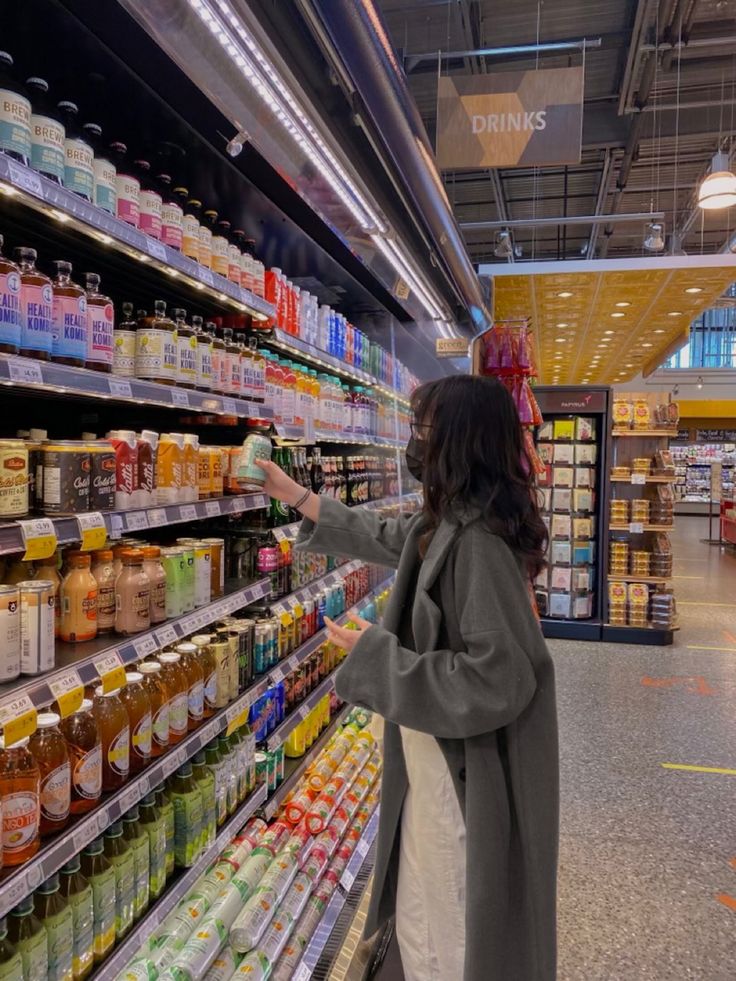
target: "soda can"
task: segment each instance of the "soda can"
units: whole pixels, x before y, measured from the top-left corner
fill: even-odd
[[[278,616],[270,618],[269,645],[269,669],[274,667],[279,663],[280,649],[279,644],[280,624]]]
[[[203,541],[198,541],[193,544],[195,589],[195,607],[199,608],[210,603],[211,599],[211,546]]]
[[[265,674],[268,669],[269,643],[268,631],[269,629],[266,621],[260,620],[255,623],[254,634],[253,659],[253,666],[255,675]]]
[[[284,678],[284,688],[285,696],[284,700],[285,714],[289,714],[292,710],[294,706],[294,673],[292,672]]]
[[[277,728],[276,709],[276,704],[275,689],[271,688],[264,694],[264,707],[266,726],[266,734],[269,735]]]
[[[277,890],[272,887],[260,885],[256,889],[238,915],[230,930],[230,941],[235,950],[241,952],[250,951],[257,946],[269,923],[278,900]]]
[[[301,626],[301,641],[302,643],[312,636],[316,629],[315,622],[315,606],[314,602],[310,597],[303,601],[303,607],[304,613]]]
[[[316,614],[316,630],[319,630],[325,627],[326,599],[326,595],[324,590],[320,590],[316,595],[314,599]]]
[[[236,969],[241,962],[242,956],[234,950],[229,943],[226,943],[212,964],[212,965],[202,981],[230,981]]]
[[[284,747],[282,743],[275,751],[277,759],[277,785],[281,784],[285,778],[285,756]]]
[[[268,785],[268,758],[266,753],[260,752],[256,752],[255,756],[256,774],[256,782],[259,787],[262,783]]]
[[[276,720],[277,725],[284,721],[286,712],[286,694],[284,681],[280,681],[275,687]]]
[[[25,675],[37,675],[54,668],[55,664],[54,619],[54,584],[48,580],[34,580],[17,583],[20,602],[20,644],[21,652],[20,663],[21,673]]]
[[[292,918],[296,922],[301,914],[308,900],[314,882],[303,871],[298,873],[282,902],[279,908],[280,912],[287,912]]]
[[[275,751],[267,751],[264,755],[266,756],[267,778],[267,785],[269,795],[275,791],[277,787],[277,763]]]
[[[232,977],[232,981],[236,981],[240,978],[250,981],[265,981],[270,975],[271,966],[267,957],[258,950],[254,950],[244,956],[237,969]]]
[[[207,916],[189,938],[172,965],[171,969],[177,968],[185,973],[188,978],[194,979],[203,977],[214,961],[227,938],[227,930],[220,920]]]
[[[258,953],[264,957],[268,965],[275,963],[280,955],[294,926],[294,917],[290,912],[280,907],[274,916],[259,944]]]

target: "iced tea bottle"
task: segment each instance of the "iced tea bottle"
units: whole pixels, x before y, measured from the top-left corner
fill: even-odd
[[[56,268],[56,276],[53,283],[52,326],[52,361],[78,367],[83,367],[87,356],[87,300],[85,291],[71,280],[72,264],[58,259],[54,264]]]
[[[0,980],[5,981],[23,981],[23,964],[20,952],[8,938],[8,930],[6,918],[2,917],[0,921]]]
[[[95,698],[93,702],[93,711],[99,731],[102,745],[102,789],[106,792],[118,789],[123,786],[128,777],[130,765],[130,725],[127,711],[120,698],[120,688],[104,694],[101,686],[95,690]]]
[[[122,822],[118,821],[109,826],[104,835],[104,854],[113,868],[115,876],[115,933],[117,942],[124,938],[132,926],[134,917],[135,873],[133,853],[123,836]]]
[[[40,832],[42,836],[56,832],[64,828],[68,822],[70,813],[71,781],[71,771],[69,754],[65,739],[59,728],[60,716],[52,711],[38,714],[37,721],[37,730],[30,739],[29,749],[36,762],[41,776],[40,793]]]
[[[169,746],[169,696],[161,676],[162,666],[158,661],[143,661],[138,664],[138,670],[142,675],[143,679],[142,684],[148,695],[151,705],[152,728],[151,745],[151,754],[154,758],[162,755]]]
[[[147,836],[149,849],[149,883],[150,899],[154,900],[160,896],[166,886],[166,825],[163,815],[159,812],[154,794],[149,794],[142,799],[139,806],[139,822]]]
[[[73,959],[72,964],[74,981],[83,981],[90,975],[94,962],[94,935],[93,931],[94,911],[93,889],[81,873],[80,856],[76,856],[59,869],[60,893],[66,900],[72,912],[73,946]]]
[[[157,807],[165,829],[166,846],[165,863],[165,872],[167,880],[173,872],[175,861],[175,817],[173,804],[168,793],[163,785],[155,791]]]
[[[158,655],[158,660],[161,665],[161,678],[169,694],[169,744],[173,745],[181,741],[186,735],[188,727],[189,703],[189,685],[188,674],[182,668],[180,654],[173,652],[163,652]]]
[[[203,670],[197,658],[197,648],[194,644],[186,642],[177,646],[176,651],[181,657],[181,666],[186,674],[188,685],[188,728],[191,732],[201,724],[204,710],[204,677]]]
[[[94,809],[99,801],[102,790],[102,769],[103,759],[101,739],[91,700],[84,699],[79,710],[61,721],[60,728],[68,749],[71,769],[71,814],[82,814]]]
[[[192,763],[193,778],[199,789],[202,801],[203,815],[201,835],[201,848],[206,849],[213,845],[216,837],[217,827],[217,808],[216,783],[214,775],[206,764],[206,756],[204,751],[200,751],[194,757]]]
[[[215,658],[209,646],[211,639],[211,635],[196,635],[190,640],[197,650],[195,656],[203,672],[204,694],[203,717],[208,718],[214,714],[217,706],[217,666]]]
[[[174,809],[175,821],[175,866],[183,868],[191,867],[196,861],[201,851],[203,812],[202,796],[199,787],[193,778],[192,765],[188,762],[180,767],[170,781],[169,792]]]
[[[152,749],[152,709],[151,702],[146,689],[143,684],[143,676],[139,671],[126,672],[126,685],[120,692],[119,698],[127,711],[129,721],[131,737],[130,758],[130,773],[135,774],[139,772],[150,762]]]
[[[100,838],[91,843],[83,850],[81,858],[81,872],[92,888],[93,900],[93,940],[95,965],[101,963],[108,955],[115,943],[116,907],[116,892],[115,871],[104,854],[104,840]]]
[[[9,746],[5,746],[4,738],[0,737],[0,797],[2,801],[2,826],[3,832],[2,851],[3,865],[8,866],[20,865],[37,853],[39,847],[40,807],[40,790],[41,776],[37,763],[28,748],[29,738],[24,738]]]
[[[8,923],[8,939],[20,954],[22,962],[22,978],[26,981],[47,981],[48,960],[49,958],[47,932],[35,914],[33,896],[28,896],[11,911]]]
[[[47,975],[48,981],[73,981],[73,915],[70,906],[60,892],[59,875],[54,874],[37,889],[34,898],[34,913],[46,930],[48,947],[48,968]]]
[[[147,834],[139,820],[139,808],[135,805],[123,817],[123,836],[133,854],[134,868],[134,917],[137,921],[145,912],[149,905],[150,893],[150,869],[149,842]]]

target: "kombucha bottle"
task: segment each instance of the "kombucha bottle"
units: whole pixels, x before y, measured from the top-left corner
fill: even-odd
[[[138,664],[138,669],[143,678],[142,684],[148,695],[151,705],[152,726],[151,755],[155,758],[161,756],[169,746],[169,696],[161,675],[162,667],[158,661],[143,661]]]
[[[2,917],[0,921],[0,978],[4,981],[23,981],[23,964],[20,952],[8,938],[8,930],[6,918]]]
[[[93,710],[100,734],[102,747],[102,789],[106,792],[118,789],[124,785],[128,777],[130,766],[130,725],[127,710],[119,697],[120,689],[104,694],[101,686],[95,690]]]
[[[61,721],[60,728],[67,745],[71,767],[71,814],[85,814],[96,807],[102,792],[102,778],[103,758],[101,737],[93,710],[93,702],[86,698],[78,711]]]
[[[188,674],[182,670],[181,657],[177,652],[165,652],[158,655],[158,660],[161,665],[161,675],[163,683],[169,694],[169,744],[173,745],[181,741],[186,735],[188,727],[188,715],[189,687]]]
[[[60,716],[52,712],[39,713],[37,720],[37,730],[30,739],[29,749],[36,762],[41,776],[40,793],[40,832],[42,836],[56,832],[64,828],[68,822],[70,813],[71,781],[71,771],[69,754],[66,742],[59,728]]]
[[[56,275],[53,284],[52,325],[52,361],[77,367],[83,367],[87,357],[87,334],[88,324],[87,299],[85,291],[71,280],[72,264],[61,260],[56,260],[54,264],[56,268]]]
[[[152,749],[152,709],[151,702],[146,689],[143,684],[143,675],[136,671],[126,673],[126,685],[120,692],[120,700],[127,711],[129,721],[131,737],[130,762],[130,773],[135,774],[139,772],[150,762]]]
[[[40,839],[39,835],[40,819],[40,791],[41,775],[37,764],[28,748],[29,738],[24,738],[8,747],[0,736],[0,797],[2,801],[2,819],[3,837],[2,857],[4,866],[16,866],[28,860],[38,851]]]

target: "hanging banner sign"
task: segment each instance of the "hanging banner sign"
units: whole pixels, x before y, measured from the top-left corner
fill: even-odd
[[[436,338],[436,356],[439,358],[448,358],[467,357],[469,353],[469,344],[466,338]]]
[[[437,116],[437,164],[440,169],[470,169],[567,164],[579,163],[581,158],[584,74],[582,67],[459,76],[441,76],[439,80]]]

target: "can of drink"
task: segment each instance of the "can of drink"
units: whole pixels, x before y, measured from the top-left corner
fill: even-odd
[[[18,585],[20,608],[21,674],[37,675],[54,668],[55,664],[54,620],[54,584],[47,580],[22,581]]]
[[[271,734],[277,726],[276,709],[276,700],[275,689],[271,688],[264,694],[264,711],[266,715],[266,735]]]
[[[285,756],[284,747],[282,743],[276,750],[275,749],[277,766],[277,785],[282,783],[285,778]]]
[[[211,546],[203,541],[198,541],[193,544],[194,566],[194,599],[195,607],[199,608],[210,603],[211,599]]]
[[[254,461],[258,459],[271,460],[272,448],[270,439],[255,433],[251,433],[246,438],[237,465],[236,474],[238,485],[243,489],[262,489],[266,479],[265,473]]]
[[[276,723],[277,725],[284,721],[286,713],[286,708],[285,695],[286,693],[284,681],[280,681],[275,687],[275,709]]]
[[[256,752],[255,756],[256,776],[256,783],[259,787],[262,784],[268,784],[268,758],[266,753],[260,752]]]
[[[303,643],[316,632],[315,615],[315,606],[313,600],[308,598],[303,601],[303,616],[301,620],[301,636],[300,643]]]
[[[166,618],[178,617],[184,613],[182,592],[183,578],[181,568],[181,549],[174,547],[161,548],[160,558],[166,575]]]
[[[285,714],[289,714],[292,710],[294,706],[294,677],[293,672],[284,677],[285,703]]]
[[[0,682],[10,681],[18,677],[20,673],[20,655],[21,651],[20,632],[20,603],[18,585],[0,585]]]
[[[324,590],[320,590],[316,595],[314,599],[316,614],[316,630],[322,629],[325,625],[324,619],[326,611],[326,594]]]
[[[254,673],[257,675],[263,675],[268,670],[269,646],[269,628],[268,621],[262,619],[255,622],[254,631],[253,661]]]
[[[277,759],[275,751],[267,751],[266,754],[268,794],[273,793],[277,787]]]

